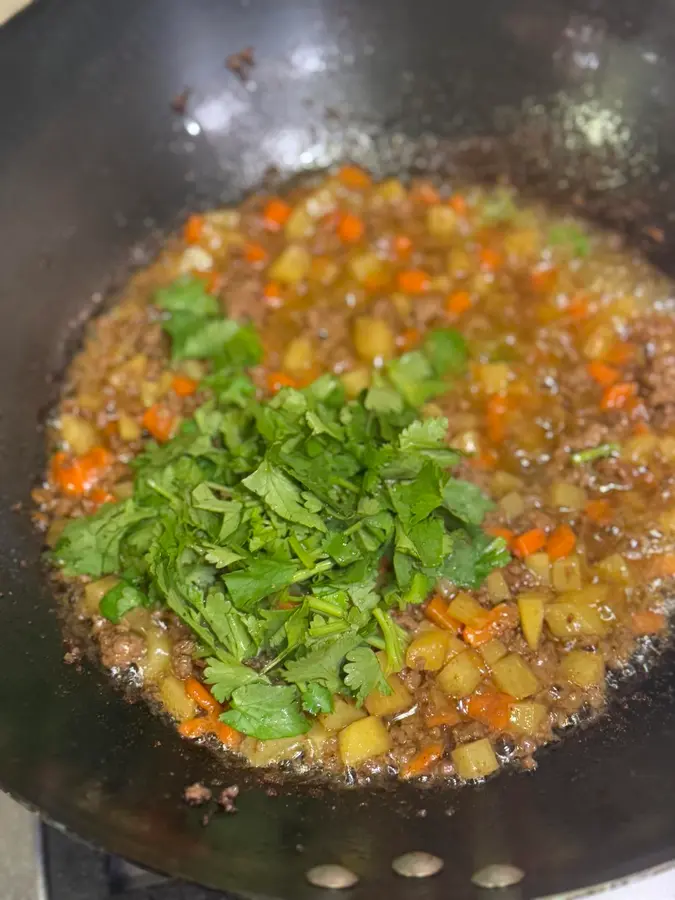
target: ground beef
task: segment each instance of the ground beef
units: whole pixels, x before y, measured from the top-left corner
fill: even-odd
[[[195,647],[194,642],[189,639],[184,639],[172,644],[171,657],[171,663],[172,669],[177,678],[184,680],[192,675],[193,667],[193,661],[192,657]]]
[[[655,424],[660,427],[668,427],[675,423],[675,319],[671,316],[664,316],[655,314],[640,318],[633,334],[634,341],[645,350],[645,364],[639,367],[636,374],[642,395],[647,405],[655,414]]]
[[[237,809],[235,801],[239,794],[239,788],[237,784],[224,788],[221,792],[218,798],[218,802],[225,812],[230,813],[235,813]]]
[[[142,659],[146,651],[145,639],[140,635],[131,631],[125,624],[115,625],[105,621],[97,630],[97,634],[100,650],[102,664],[107,668],[126,669]]]

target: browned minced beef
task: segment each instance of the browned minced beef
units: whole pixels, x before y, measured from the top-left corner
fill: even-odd
[[[229,813],[233,813],[237,811],[237,809],[235,801],[239,794],[239,788],[237,784],[224,788],[221,792],[218,798],[218,802],[225,812]]]
[[[93,629],[99,643],[102,664],[107,668],[113,668],[123,670],[138,662],[144,657],[146,650],[146,643],[142,636],[132,631],[124,624],[115,625],[105,620],[98,620]]]
[[[184,680],[192,675],[193,667],[193,660],[192,656],[194,649],[194,642],[188,639],[184,639],[172,644],[171,655],[171,664],[173,672],[179,679]]]
[[[645,364],[638,369],[637,376],[645,402],[656,412],[656,425],[667,427],[675,423],[675,319],[671,316],[654,314],[639,318],[633,334],[634,341],[645,350]]]
[[[187,803],[194,806],[202,805],[210,800],[212,796],[212,791],[205,785],[199,782],[196,782],[185,789],[184,794],[184,798]]]

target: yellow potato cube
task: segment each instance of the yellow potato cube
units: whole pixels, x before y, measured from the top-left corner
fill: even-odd
[[[461,779],[468,780],[484,778],[498,770],[499,764],[489,740],[485,738],[473,742],[459,745],[451,753],[451,757],[458,775]]]
[[[392,692],[388,695],[376,690],[369,694],[365,701],[365,708],[371,716],[392,716],[410,707],[412,703],[412,696],[400,678],[397,674],[391,674],[386,679]]]
[[[437,676],[437,683],[445,693],[452,697],[459,698],[469,695],[477,688],[482,679],[481,658],[472,650],[465,650],[450,660]]]
[[[391,746],[391,739],[388,731],[381,719],[375,716],[370,716],[351,723],[338,734],[338,747],[341,760],[346,766],[355,766],[363,762],[388,752]]]
[[[602,684],[605,677],[605,662],[601,653],[576,649],[569,652],[561,661],[559,671],[563,678],[582,688],[587,688]]]
[[[512,653],[494,663],[492,670],[493,678],[499,690],[512,696],[517,700],[521,700],[539,691],[539,682],[530,667],[518,653]]]
[[[336,695],[333,699],[333,711],[319,716],[319,720],[328,733],[332,733],[341,730],[353,722],[366,717],[366,713],[362,709],[358,708],[352,703]]]
[[[528,645],[531,649],[536,650],[542,635],[544,618],[544,610],[546,599],[545,595],[537,593],[522,593],[517,600],[522,632]]]
[[[406,666],[415,669],[423,669],[429,671],[436,671],[442,668],[445,662],[448,649],[449,632],[438,630],[430,630],[413,638],[406,651]]]

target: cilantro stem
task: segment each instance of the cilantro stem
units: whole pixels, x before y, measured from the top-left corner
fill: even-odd
[[[174,505],[177,501],[176,496],[172,494],[163,488],[158,485],[153,479],[148,479],[147,483],[149,487],[161,496],[165,498],[170,504]]]
[[[314,564],[315,560],[314,556],[308,553],[300,541],[295,534],[291,533],[288,540],[291,547],[302,564],[307,569],[311,569]]]
[[[588,462],[592,462],[598,459],[607,458],[615,455],[620,452],[620,445],[616,443],[605,443],[589,449],[573,453],[571,457],[573,463],[578,465]]]
[[[376,637],[367,637],[367,643],[371,646],[379,650],[385,650],[385,642],[382,638]]]
[[[383,634],[386,651],[391,672],[398,672],[403,666],[403,648],[399,633],[398,627],[387,613],[377,606],[373,611],[373,615],[379,624]]]
[[[361,489],[355,485],[348,481],[340,477],[333,477],[332,482],[336,485],[342,487],[353,494],[358,495],[361,493]]]
[[[292,583],[299,583],[310,579],[316,575],[330,570],[333,566],[333,562],[330,560],[324,560],[312,568],[302,570],[296,573],[292,580]]]
[[[308,604],[309,608],[316,612],[323,613],[334,618],[344,619],[344,610],[338,606],[327,601],[314,597],[310,597]]]
[[[310,627],[310,632],[313,637],[321,637],[339,634],[348,630],[349,626],[344,620],[328,623],[324,625],[314,626]]]

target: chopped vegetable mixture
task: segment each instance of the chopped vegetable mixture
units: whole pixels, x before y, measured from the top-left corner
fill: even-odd
[[[579,718],[600,711],[606,701],[606,675],[667,632],[667,588],[675,574],[675,323],[658,311],[670,288],[645,263],[630,258],[614,239],[520,201],[511,191],[389,180],[375,184],[363,169],[348,165],[283,197],[257,195],[238,208],[192,215],[154,264],[134,278],[120,304],[92,322],[84,348],[73,362],[50,431],[50,460],[43,486],[35,490],[36,514],[71,616],[88,623],[103,666],[139,686],[175,720],[181,735],[240,755],[254,765],[315,769],[362,780],[379,775],[461,781],[483,779],[514,760],[532,768],[534,751]]]

